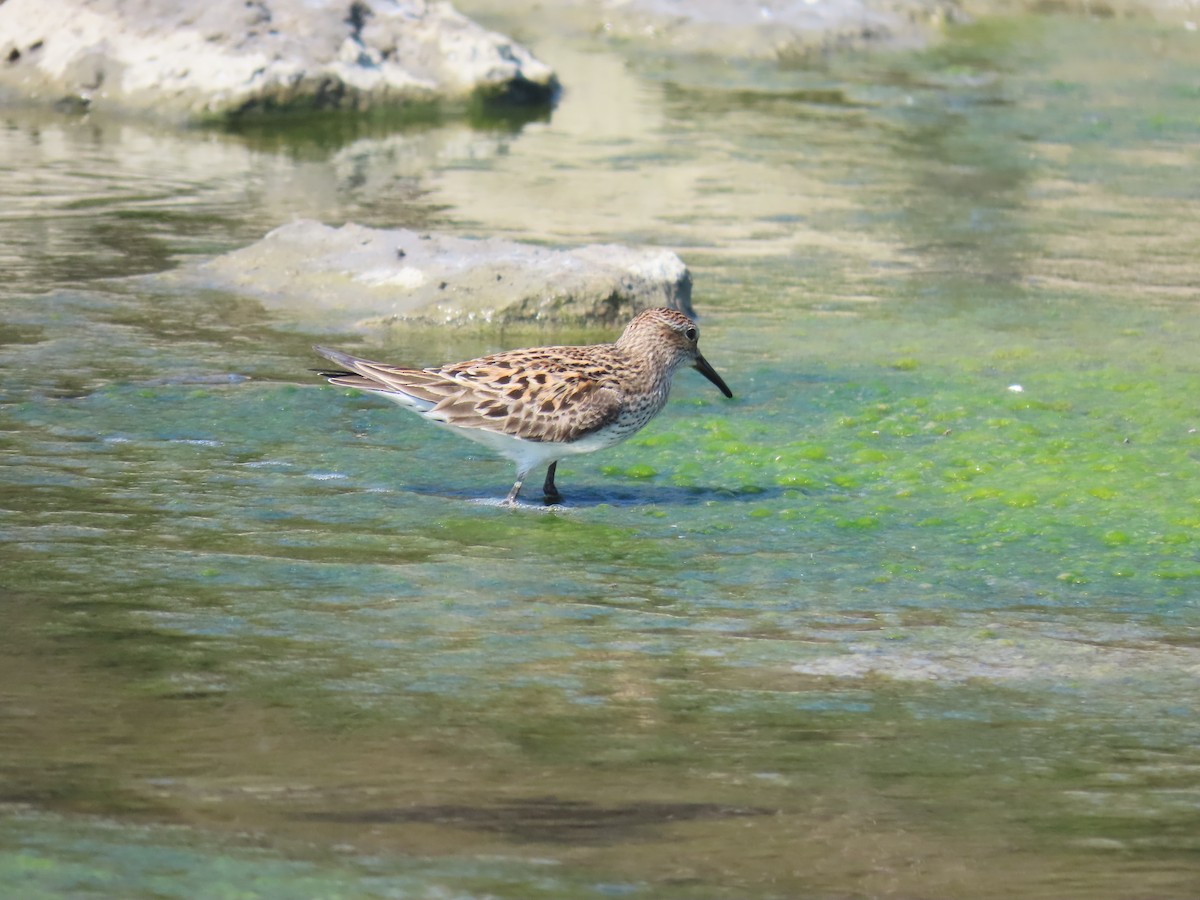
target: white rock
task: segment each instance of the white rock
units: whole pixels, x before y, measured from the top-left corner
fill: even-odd
[[[306,330],[373,329],[401,319],[450,324],[473,321],[512,323],[547,321],[583,324],[620,324],[639,310],[653,306],[671,306],[691,315],[691,274],[676,254],[663,250],[596,244],[566,251],[499,239],[481,240],[403,230],[382,230],[351,224],[336,228],[312,221],[299,221],[277,228],[252,245],[201,263],[151,277],[152,284],[192,291],[217,290],[253,298],[269,310],[276,321]]]
[[[475,96],[549,100],[557,84],[552,70],[507,38],[482,28],[446,3],[421,0],[356,0],[353,4],[314,0],[208,0],[196,4],[162,0],[6,0],[0,3],[0,88],[24,98],[94,109],[117,109],[185,119],[220,119],[262,109],[366,108],[435,101],[465,102]]]

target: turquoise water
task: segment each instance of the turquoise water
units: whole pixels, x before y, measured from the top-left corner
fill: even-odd
[[[1200,666],[1200,416],[1197,411],[1200,210],[1196,35],[1159,26],[1049,18],[964,27],[937,50],[790,72],[634,59],[547,38],[538,49],[569,87],[551,119],[518,127],[434,123],[397,135],[311,125],[267,139],[4,112],[0,388],[1,633],[0,880],[34,896],[1194,897],[1200,878],[1200,744],[1195,685]],[[607,339],[607,332],[434,332],[404,326],[373,337],[289,332],[248,299],[172,293],[136,277],[238,246],[296,215],[563,243],[626,241],[673,247],[693,269],[705,354],[736,392],[727,402],[701,377],[682,371],[669,409],[631,442],[560,467],[563,509],[499,510],[512,468],[374,398],[325,386],[311,372],[313,339],[413,363],[435,363],[533,342]]]

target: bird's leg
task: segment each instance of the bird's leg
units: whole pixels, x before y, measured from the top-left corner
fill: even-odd
[[[502,505],[506,507],[512,507],[516,506],[516,502],[524,481],[528,474],[528,470],[519,472],[516,481],[503,502]]]
[[[546,504],[557,504],[563,499],[555,485],[555,476],[557,463],[557,459],[549,465],[543,487]]]

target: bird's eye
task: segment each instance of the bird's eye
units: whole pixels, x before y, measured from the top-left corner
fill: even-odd
[[[697,340],[698,334],[697,329],[693,326],[689,326],[684,333],[686,338],[690,341],[694,342]]]

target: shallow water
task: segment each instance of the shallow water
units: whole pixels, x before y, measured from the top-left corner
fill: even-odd
[[[309,124],[276,136],[176,132],[7,111],[0,118],[0,245],[7,276],[0,288],[0,527],[3,580],[0,698],[0,880],[34,896],[1194,897],[1200,880],[1200,528],[1198,380],[1200,53],[1195,33],[1136,23],[1045,18],[960,28],[941,49],[794,71],[669,63],[546,38],[536,48],[569,87],[553,117],[519,126],[429,122],[399,134]],[[426,364],[535,341],[603,339],[602,333],[434,333],[410,327],[371,337],[286,332],[249,300],[163,291],[136,276],[244,244],[294,215],[564,243],[629,240],[676,248],[694,271],[706,355],[736,391],[732,402],[686,371],[666,412],[635,440],[560,468],[563,509],[498,510],[511,468],[377,400],[319,384],[312,338]]]

